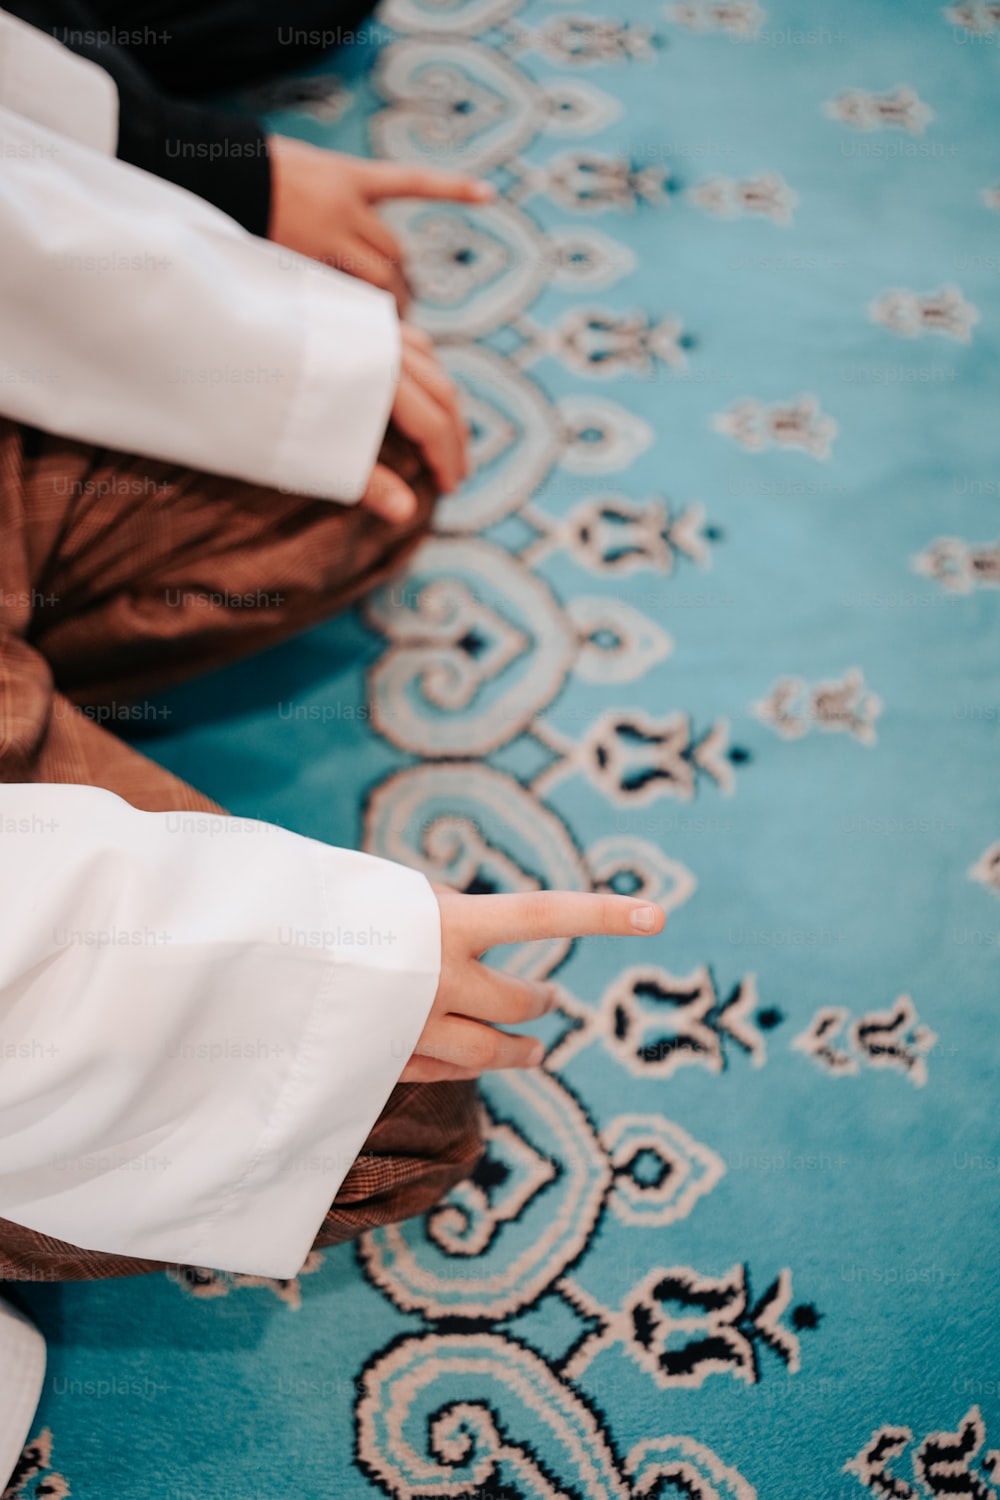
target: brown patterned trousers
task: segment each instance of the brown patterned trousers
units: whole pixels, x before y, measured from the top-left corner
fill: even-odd
[[[0,781],[73,782],[110,789],[141,810],[220,810],[216,804],[112,735],[96,721],[145,694],[212,669],[290,636],[355,601],[402,563],[428,527],[433,504],[429,480],[413,450],[390,432],[381,457],[412,484],[420,502],[415,522],[393,527],[359,507],[343,507],[48,436],[0,419]],[[397,1084],[320,1228],[315,1247],[337,1244],[374,1227],[420,1214],[471,1170],[482,1149],[474,1084]],[[85,1250],[0,1219],[0,1281],[98,1278],[165,1269],[162,1263]],[[248,594],[256,607],[227,604]]]

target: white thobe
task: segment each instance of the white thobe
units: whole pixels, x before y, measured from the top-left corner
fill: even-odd
[[[42,33],[0,12],[0,413],[55,433],[323,498],[356,501],[364,489],[382,441],[398,378],[399,332],[394,301],[388,294],[250,234],[206,201],[114,158],[118,98],[110,76]]]
[[[277,1277],[295,1275],[337,1190],[417,1042],[437,988],[440,938],[436,899],[423,875],[398,864],[321,843],[255,820],[199,813],[142,813],[108,791],[70,785],[0,784],[0,908],[4,915],[0,962],[0,1216],[83,1247]]]
[[[436,901],[425,879],[411,870],[248,820],[139,812],[104,790],[64,785],[0,785],[0,1216],[88,1248],[286,1278],[297,1271],[330,1203],[415,1045],[436,990],[441,936]],[[390,297],[252,236],[204,201],[114,159],[118,99],[110,78],[51,39],[0,13],[0,413],[59,434],[328,499],[354,501],[363,491],[383,435],[398,376],[399,329]],[[0,1388],[15,1366],[38,1384],[37,1350],[10,1318],[0,1315]],[[30,1399],[18,1407],[0,1402],[0,1488],[27,1431]]]

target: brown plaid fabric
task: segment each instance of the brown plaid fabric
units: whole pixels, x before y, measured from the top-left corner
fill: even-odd
[[[0,419],[0,780],[70,782],[109,788],[142,810],[219,810],[216,804],[106,731],[87,710],[136,703],[145,693],[212,669],[292,635],[338,611],[392,573],[426,531],[434,502],[428,477],[412,447],[390,432],[381,457],[411,483],[420,501],[416,522],[392,527],[360,507],[343,507],[47,436]],[[479,1113],[473,1084],[398,1085],[336,1196],[315,1245],[333,1245],[373,1227],[422,1213],[470,1170],[481,1152]],[[94,1279],[162,1269],[161,1263],[84,1250],[0,1219],[0,1280]]]

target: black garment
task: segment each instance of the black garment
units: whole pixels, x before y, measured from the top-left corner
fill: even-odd
[[[54,37],[74,53],[98,63],[113,78],[119,93],[118,157],[210,200],[254,234],[266,235],[270,209],[270,164],[265,133],[254,117],[197,102],[189,97],[253,85],[302,66],[343,41],[350,41],[370,8],[371,0],[215,0],[90,0],[1,0],[4,9]]]
[[[200,96],[254,86],[292,72],[356,38],[376,0],[206,0],[90,0],[106,26],[143,33],[129,46],[133,57],[152,78],[169,93],[178,96]],[[170,35],[167,44],[158,39],[164,32]]]

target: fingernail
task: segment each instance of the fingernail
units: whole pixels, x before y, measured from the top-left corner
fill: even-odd
[[[545,1054],[545,1047],[544,1043],[540,1041],[536,1041],[532,1047],[528,1055],[528,1067],[534,1067],[539,1066],[543,1061]]]
[[[476,196],[482,201],[493,201],[497,196],[497,191],[493,184],[486,182],[479,182],[476,187]]]
[[[631,926],[636,930],[642,932],[652,932],[656,926],[657,918],[657,913],[655,908],[651,906],[642,906],[633,910],[630,915]]]
[[[544,986],[546,1005],[546,1009],[550,1011],[555,1008],[558,1003],[559,993],[557,986],[551,983]]]

